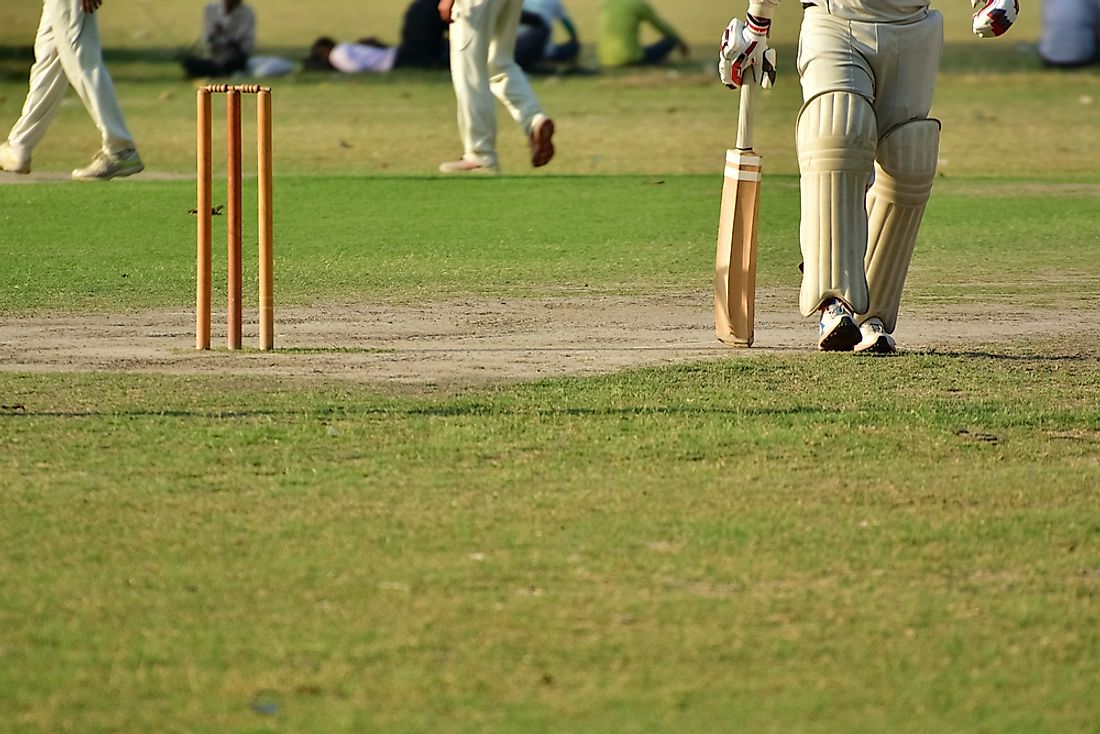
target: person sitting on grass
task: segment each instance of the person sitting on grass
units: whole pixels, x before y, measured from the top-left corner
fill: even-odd
[[[253,9],[240,0],[222,0],[208,4],[204,9],[201,41],[204,55],[185,54],[180,61],[188,78],[228,76],[244,71],[255,46],[255,17]]]
[[[684,56],[688,56],[688,48],[676,30],[666,21],[659,16],[647,0],[602,0],[600,16],[600,35],[598,45],[598,55],[601,66],[608,68],[635,65],[653,65],[662,63],[673,50],[679,49]],[[661,34],[660,40],[643,48],[640,41],[640,30],[643,22],[649,24]]]
[[[390,72],[395,67],[399,48],[385,44],[373,37],[361,39],[353,43],[339,43],[329,37],[320,37],[312,45],[306,63],[306,68],[312,70],[334,70],[349,74]]]
[[[516,43],[515,60],[527,72],[538,71],[543,63],[566,64],[575,62],[579,54],[580,48],[579,36],[572,20],[566,12],[561,0],[524,0]],[[559,22],[570,38],[566,42],[555,42],[553,35],[554,27]]]
[[[313,44],[305,64],[306,70],[335,70],[351,74],[369,72],[380,73],[399,68],[446,69],[449,63],[448,26],[442,21],[437,6],[437,0],[413,0],[407,8],[403,17],[400,45],[393,46],[373,37],[363,38],[354,43],[339,43],[328,37],[319,38]]]

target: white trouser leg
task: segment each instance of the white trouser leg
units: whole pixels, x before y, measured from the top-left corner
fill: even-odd
[[[68,85],[55,42],[55,35],[49,15],[43,10],[35,42],[35,62],[30,70],[29,90],[23,106],[21,115],[12,128],[8,136],[9,145],[21,155],[28,157],[33,149],[39,144],[58,109]]]
[[[43,12],[35,47],[36,61],[31,73],[30,88],[21,118],[14,126],[11,134],[13,147],[29,150],[40,141],[64,93],[63,73],[76,92],[101,134],[103,152],[113,155],[134,146],[133,139],[125,123],[110,75],[103,60],[97,22],[94,14],[84,13],[79,0],[45,0]]]
[[[847,92],[829,92],[813,98],[804,105],[796,124],[796,143],[800,173],[801,206],[800,240],[804,269],[799,301],[801,314],[810,316],[832,298],[840,299],[857,314],[865,311],[869,302],[864,266],[867,238],[865,199],[868,181],[873,168],[877,131],[873,108],[864,97]]]
[[[495,142],[496,136],[496,120],[493,94],[490,85],[488,66],[489,49],[499,0],[476,0],[470,3],[456,4],[454,21],[450,33],[450,51],[452,80],[456,97],[458,130],[464,147],[464,158],[487,167],[498,167],[498,159]]]
[[[536,119],[541,113],[540,105],[530,86],[527,76],[515,61],[514,53],[522,0],[500,0],[501,4],[489,49],[489,71],[491,75],[490,84],[493,93],[501,102],[526,135],[530,134]]]

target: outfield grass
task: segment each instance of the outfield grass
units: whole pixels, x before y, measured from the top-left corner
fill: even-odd
[[[373,299],[397,301],[478,296],[540,297],[549,295],[673,293],[708,290],[721,180],[712,176],[569,176],[458,180],[437,177],[379,178],[283,176],[276,187],[277,297],[282,305]],[[0,292],[0,314],[57,311],[76,313],[187,306],[193,297],[194,256],[193,182],[132,180],[101,188],[54,184],[0,187],[5,203],[0,218],[4,233],[0,251],[12,286]],[[937,183],[911,271],[911,304],[946,307],[974,301],[1014,303],[1018,306],[1096,306],[1100,299],[1095,230],[1097,184],[942,177]],[[763,187],[759,279],[767,288],[797,284],[799,256],[797,241],[798,197],[796,177],[775,175]],[[255,221],[246,221],[246,278],[255,280]],[[224,258],[218,247],[215,288],[224,292]],[[218,242],[224,242],[223,217],[214,219]],[[225,201],[220,183],[213,200]],[[255,202],[246,198],[245,211],[255,211]]]
[[[1022,42],[1034,38],[1038,9],[1032,6],[1012,44],[965,44],[965,4],[947,9],[950,41],[934,112],[946,122],[939,174],[911,272],[902,319],[921,314],[958,329],[974,308],[1062,315],[1078,328],[1004,343],[978,335],[968,349],[934,347],[880,360],[779,350],[759,357],[513,385],[417,386],[276,377],[259,369],[249,376],[0,371],[0,733],[205,732],[1079,732],[1100,730],[1100,339],[1087,318],[1100,305],[1096,75],[1041,72]],[[455,154],[452,92],[445,75],[397,74],[384,78],[293,77],[276,88],[276,301],[282,305],[599,295],[640,297],[710,292],[722,150],[730,141],[736,100],[710,78],[711,35],[737,7],[692,0],[667,8],[694,45],[696,59],[653,72],[536,80],[536,90],[560,121],[560,155],[548,169],[526,170],[522,139],[501,123],[506,177],[468,181],[431,176],[437,161]],[[0,319],[188,310],[193,296],[193,95],[164,52],[188,39],[189,5],[109,0],[102,15],[115,80],[152,175],[96,187],[54,182],[0,186]],[[762,104],[758,145],[765,156],[759,282],[787,293],[797,282],[797,184],[791,143],[799,90],[791,74]],[[261,41],[279,49],[333,28],[395,28],[399,2],[312,5],[270,0]],[[14,119],[25,93],[25,55],[39,6],[23,1],[4,9],[0,33],[0,119]],[[95,147],[94,131],[71,95],[34,160],[37,173],[81,166]],[[793,59],[794,2],[776,28],[784,59]],[[574,3],[583,28],[593,23],[595,3]],[[148,12],[165,16],[166,36],[146,22]]]
[[[26,412],[0,414],[6,478],[0,695],[12,731],[848,731],[1087,731],[1097,723],[1097,535],[1095,484],[1100,423],[1097,353],[933,355],[874,361],[799,356],[656,370],[427,399],[272,380],[0,375],[3,396],[20,395]],[[249,708],[261,693],[279,707],[272,718]]]

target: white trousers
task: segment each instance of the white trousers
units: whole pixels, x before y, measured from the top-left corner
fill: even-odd
[[[525,134],[529,135],[542,111],[525,74],[513,58],[522,0],[457,0],[454,7],[450,38],[451,73],[457,101],[458,130],[464,147],[464,158],[484,166],[496,168],[499,164],[496,146],[496,116],[493,97],[498,98]]]
[[[800,33],[797,65],[805,101],[830,91],[851,92],[867,99],[873,104],[880,136],[896,126],[910,120],[926,118],[930,112],[943,43],[943,17],[937,10],[930,11],[921,19],[906,23],[875,23],[851,21],[836,17],[818,6],[805,9]]]
[[[28,94],[21,115],[8,136],[9,145],[20,154],[27,155],[41,141],[63,98],[68,86],[72,85],[101,134],[103,151],[111,156],[134,146],[133,139],[125,123],[110,75],[103,60],[96,15],[83,12],[80,0],[44,0],[42,14],[35,42],[35,62],[31,69]]]

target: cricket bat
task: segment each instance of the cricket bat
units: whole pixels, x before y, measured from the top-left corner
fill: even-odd
[[[724,176],[718,233],[714,287],[715,323],[717,338],[727,345],[739,347],[752,346],[754,335],[757,236],[759,193],[762,171],[761,158],[753,149],[753,104],[757,84],[747,79],[740,89],[738,124],[735,147],[726,151]]]

